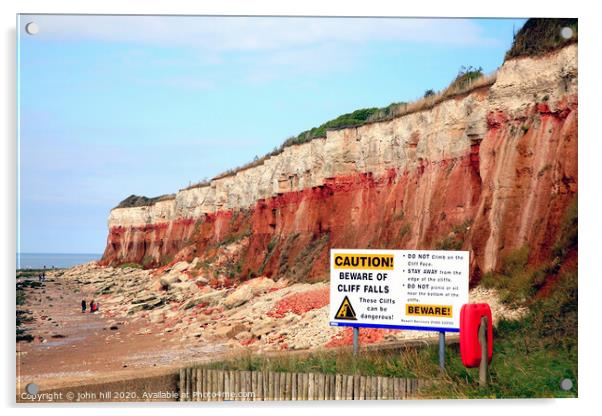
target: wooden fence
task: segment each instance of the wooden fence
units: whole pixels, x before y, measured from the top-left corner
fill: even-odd
[[[180,370],[179,381],[180,401],[254,401],[295,400],[400,400],[414,397],[424,382],[417,379],[410,379],[373,376],[319,374],[315,373],[293,373],[258,371],[240,371],[214,370],[199,368],[186,368]]]

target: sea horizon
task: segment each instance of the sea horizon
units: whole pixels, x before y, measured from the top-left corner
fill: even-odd
[[[98,260],[102,257],[102,253],[43,253],[23,252],[21,253],[16,253],[16,261],[17,269],[39,269],[46,267],[47,269],[72,267],[77,265],[86,263],[94,260]]]

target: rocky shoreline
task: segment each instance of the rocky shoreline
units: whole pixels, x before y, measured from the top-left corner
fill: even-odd
[[[33,342],[17,342],[18,380],[25,382],[31,378],[52,380],[92,378],[102,374],[120,374],[127,370],[148,370],[157,367],[175,368],[189,362],[209,361],[233,354],[297,351],[339,347],[352,344],[351,328],[329,327],[329,286],[327,282],[309,283],[293,283],[282,279],[275,281],[264,276],[256,277],[238,285],[211,282],[194,271],[199,260],[190,263],[180,262],[159,269],[145,270],[133,267],[102,267],[93,262],[67,269],[48,272],[45,286],[32,291],[23,307],[30,309],[33,320],[30,325]],[[434,335],[430,332],[371,329],[361,329],[361,344],[369,344],[427,338]],[[495,291],[476,288],[469,293],[472,302],[487,301],[492,307],[495,319],[519,317],[523,311],[510,309],[499,302]],[[78,304],[82,298],[95,300],[101,308],[97,314],[82,314]]]
[[[109,319],[109,324],[114,325],[119,323],[120,318],[129,317],[134,322],[156,324],[161,327],[160,334],[175,333],[181,343],[196,342],[219,342],[256,351],[309,349],[339,345],[347,329],[328,326],[328,283],[289,283],[284,280],[275,281],[266,277],[258,277],[247,281],[235,287],[211,287],[203,276],[194,277],[190,271],[196,268],[196,260],[190,263],[180,261],[169,267],[152,270],[129,268],[100,267],[94,262],[56,273],[56,278],[69,279],[80,285],[90,285],[100,306],[100,313]],[[511,310],[499,303],[492,291],[478,288],[471,291],[471,301],[486,301],[492,304],[496,318],[502,317],[511,318],[521,312]],[[429,332],[376,330],[369,342],[418,338],[428,336]],[[151,328],[142,328],[140,334],[151,333]]]

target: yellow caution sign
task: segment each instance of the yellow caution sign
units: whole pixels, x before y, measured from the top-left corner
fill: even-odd
[[[335,319],[352,320],[357,320],[355,312],[347,296],[345,296],[335,316]]]
[[[413,316],[424,316],[435,317],[452,318],[452,306],[444,305],[437,305],[415,304],[406,304],[406,315]]]
[[[334,269],[353,269],[376,270],[394,270],[394,256],[391,254],[340,254],[336,253],[334,257]]]

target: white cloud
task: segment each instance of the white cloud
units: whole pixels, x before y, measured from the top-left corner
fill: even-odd
[[[65,42],[96,41],[118,45],[122,51],[118,57],[121,63],[136,68],[140,62],[147,68],[171,68],[163,75],[157,76],[148,71],[138,74],[137,83],[162,85],[170,87],[203,90],[213,89],[224,83],[222,67],[227,66],[227,71],[240,74],[234,80],[228,79],[228,83],[234,82],[260,84],[278,79],[343,70],[354,67],[363,60],[362,56],[378,43],[416,44],[456,46],[471,45],[490,45],[496,43],[496,39],[486,37],[483,28],[473,19],[365,18],[239,17],[181,16],[106,16],[84,15],[22,15],[20,23],[21,31],[29,21],[35,21],[40,29],[39,34],[27,40],[33,42],[48,40]],[[168,49],[172,52],[154,51],[153,47]]]
[[[229,51],[256,51],[293,48],[324,43],[342,43],[361,44],[374,41],[386,41],[456,45],[479,44],[491,44],[496,40],[485,37],[481,28],[475,21],[466,19],[371,18],[227,17],[138,16],[26,15],[21,18],[21,31],[30,20],[37,22],[41,30],[35,39],[86,40],[92,40],[162,46],[196,46],[206,50]]]

